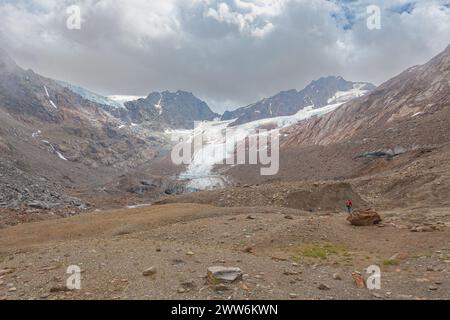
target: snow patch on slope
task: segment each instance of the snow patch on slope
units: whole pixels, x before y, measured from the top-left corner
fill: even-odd
[[[329,104],[342,103],[348,102],[349,100],[363,96],[370,92],[369,90],[364,90],[364,87],[367,85],[363,83],[358,83],[354,85],[353,89],[352,89],[348,91],[339,91],[330,99],[328,101]]]
[[[51,100],[49,100],[49,101],[53,108],[57,110],[58,108],[55,103]]]
[[[145,98],[146,97],[141,96],[125,95],[113,95],[106,97],[110,100],[121,105],[122,107],[127,102],[134,101]]]
[[[44,85],[45,94],[50,104],[53,108],[57,110],[58,109],[56,105],[50,98],[49,92],[46,86]]]
[[[44,143],[50,147],[52,152],[56,154],[60,159],[65,161],[69,161],[60,151],[56,150],[56,148],[47,140],[40,140]]]
[[[157,104],[154,105],[154,106],[158,111],[160,116],[163,112],[163,109],[161,104],[163,96],[162,98],[162,96],[160,92],[160,98]]]
[[[57,151],[55,151],[59,158],[65,161],[68,161],[68,159],[63,156],[61,152]]]
[[[36,138],[40,136],[41,134],[41,130],[39,130],[33,133],[32,134],[32,138]]]

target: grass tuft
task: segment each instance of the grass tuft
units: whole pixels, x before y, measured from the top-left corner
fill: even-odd
[[[386,259],[388,260],[384,260],[383,263],[384,266],[396,266],[400,264],[400,262],[398,260],[394,259]]]
[[[349,258],[350,254],[343,248],[332,244],[327,244],[329,243],[323,244],[316,243],[314,244],[309,244],[300,248],[295,249],[292,256],[293,260],[300,261],[306,259],[304,258],[311,259],[315,259],[326,260],[332,257],[340,257]]]

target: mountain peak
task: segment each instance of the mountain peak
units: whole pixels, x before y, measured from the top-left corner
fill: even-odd
[[[315,81],[331,81],[333,80],[340,81],[345,79],[341,76],[329,75],[331,76],[327,76],[321,77],[317,80]]]
[[[311,82],[309,86],[317,86],[315,85],[324,86],[335,85],[340,83],[343,84],[350,84],[350,82],[345,80],[342,76],[327,76],[325,77],[321,77],[318,79]]]
[[[160,92],[152,92],[144,99],[137,101],[132,101],[125,104],[133,121],[138,123],[149,120],[156,121],[163,121],[175,128],[193,128],[194,121],[212,120],[218,116],[209,107],[205,102],[197,98],[193,93],[180,90],[173,92],[167,90]]]
[[[299,91],[295,90],[283,91],[269,98],[264,99],[258,102],[231,112],[227,112],[222,116],[222,120],[228,120],[237,119],[234,123],[235,125],[249,122],[261,119],[282,116],[290,116],[309,106],[314,106],[314,108],[321,108],[331,104],[343,103],[372,91],[375,87],[374,85],[362,82],[351,82],[346,80],[341,76],[326,76],[313,81],[305,88]]]
[[[150,93],[147,97],[147,98],[151,98],[156,96],[159,97],[168,97],[166,98],[178,96],[189,97],[196,97],[190,92],[181,90],[173,91],[165,90],[163,91],[155,91]]]

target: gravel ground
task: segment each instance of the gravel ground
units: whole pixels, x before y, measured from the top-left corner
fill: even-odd
[[[380,213],[385,217],[384,227],[353,227],[347,224],[344,214],[312,214],[297,210],[277,208],[218,208],[210,206],[189,204],[173,204],[161,206],[91,213],[80,216],[23,225],[0,230],[0,299],[448,299],[450,295],[450,233],[447,226],[442,231],[418,233],[409,231],[407,220],[404,225],[394,218],[405,216],[408,211]],[[231,284],[209,285],[206,279],[207,268],[215,265],[237,267],[242,270],[243,278]],[[367,278],[365,270],[369,265],[378,265],[381,269],[381,290],[357,289],[351,273],[358,271]],[[69,275],[65,272],[70,264],[81,267],[81,290],[67,291],[64,286]],[[449,219],[448,208],[434,209],[440,220]],[[155,266],[156,274],[145,277],[142,271]],[[410,212],[415,218],[420,213]]]

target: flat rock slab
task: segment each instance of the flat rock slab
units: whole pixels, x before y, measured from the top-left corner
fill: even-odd
[[[235,267],[231,267],[213,266],[215,267],[210,267],[209,266],[207,275],[209,283],[215,284],[223,282],[233,282],[241,278],[242,276],[242,272],[240,268]]]

